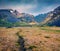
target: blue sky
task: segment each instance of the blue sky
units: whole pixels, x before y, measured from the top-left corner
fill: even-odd
[[[28,13],[35,15],[41,14],[42,13],[46,13],[53,10],[55,8],[59,6],[60,4],[60,0],[0,0],[0,9],[4,8],[2,9],[9,9],[7,8],[11,9],[9,8],[14,9],[15,9],[19,11],[21,14],[21,12]]]

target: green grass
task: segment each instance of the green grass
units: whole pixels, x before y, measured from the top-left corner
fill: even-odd
[[[36,46],[32,45],[31,47],[30,45],[28,49],[38,48]]]
[[[60,32],[60,30],[55,30],[56,32]]]
[[[47,29],[47,27],[42,27],[39,29],[44,30],[53,32],[57,32],[60,33],[60,30],[57,30]]]

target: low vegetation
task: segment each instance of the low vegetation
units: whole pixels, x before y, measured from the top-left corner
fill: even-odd
[[[18,27],[8,28],[0,27],[0,51],[3,51],[1,50],[6,51],[60,51],[60,37],[59,39],[60,35],[60,32],[59,33],[60,30],[60,28],[60,27]],[[52,31],[48,31],[51,30],[54,30]],[[58,31],[55,30],[59,30],[59,31]],[[55,32],[53,31],[57,31],[56,32]],[[44,28],[44,29],[43,30],[43,28]],[[48,29],[49,29],[49,30],[48,30]]]
[[[58,27],[40,27],[41,30],[44,30],[50,32],[54,32],[58,33],[56,32],[60,33],[60,31],[59,26],[57,30],[56,28]]]

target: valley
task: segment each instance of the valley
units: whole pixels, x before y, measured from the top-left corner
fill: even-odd
[[[22,13],[18,11],[17,10],[19,9],[15,10],[13,9],[15,8],[11,9],[0,9],[0,51],[60,51],[60,6],[57,7],[50,11],[46,13],[42,13],[44,14],[41,13],[39,12],[37,12],[41,14],[36,15],[37,16],[32,15],[33,13],[33,12],[32,10],[32,14],[28,14],[31,12],[27,13]],[[41,11],[43,12],[45,10]],[[44,8],[45,9],[48,7]]]

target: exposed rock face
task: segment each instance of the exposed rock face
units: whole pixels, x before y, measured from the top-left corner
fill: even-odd
[[[60,26],[60,6],[55,9],[53,10],[55,11],[51,11],[48,15],[46,19],[44,20],[43,24],[51,26]]]

